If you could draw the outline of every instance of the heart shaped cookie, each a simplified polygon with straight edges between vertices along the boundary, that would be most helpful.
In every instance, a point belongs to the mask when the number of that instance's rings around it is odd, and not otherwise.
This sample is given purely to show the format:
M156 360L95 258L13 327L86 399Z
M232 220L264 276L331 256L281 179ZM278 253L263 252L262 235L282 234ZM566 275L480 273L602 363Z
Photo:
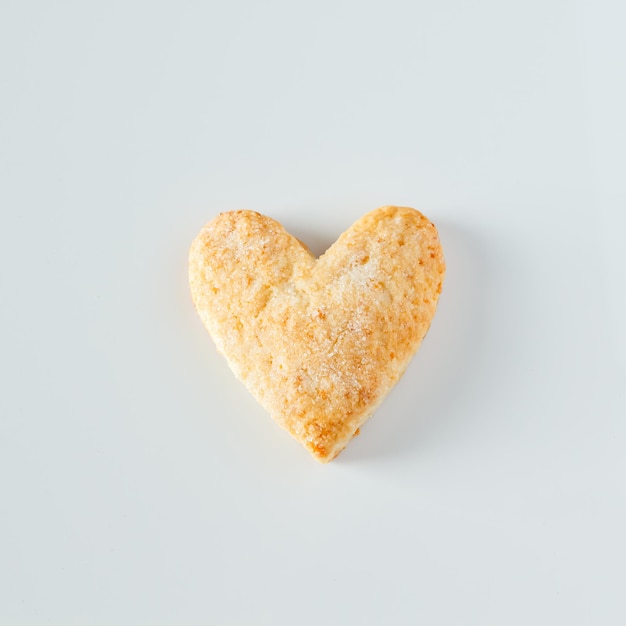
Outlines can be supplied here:
M318 260L275 220L252 211L235 211L220 214L203 228L190 248L189 275L192 297L200 317L233 371L271 415L319 461L329 462L343 449L400 378L431 324L446 269L436 228L419 212L410 208L387 206L370 212L348 229Z

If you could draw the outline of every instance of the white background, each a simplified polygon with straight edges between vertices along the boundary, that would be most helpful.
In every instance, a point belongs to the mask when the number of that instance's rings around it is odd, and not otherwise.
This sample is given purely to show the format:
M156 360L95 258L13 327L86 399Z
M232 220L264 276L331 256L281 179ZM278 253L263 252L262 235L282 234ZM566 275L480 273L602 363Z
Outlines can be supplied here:
M441 625L626 624L626 560L625 245L625 6L618 1L266 2L4 2L0 6L0 374L0 623L7 626L409 624ZM448 265L447 281L431 331L402 381L338 461L322 467L275 425L231 374L193 310L187 287L186 250L201 226L221 211L247 207L272 215L319 254L358 217L382 204L410 205L423 210L439 227Z

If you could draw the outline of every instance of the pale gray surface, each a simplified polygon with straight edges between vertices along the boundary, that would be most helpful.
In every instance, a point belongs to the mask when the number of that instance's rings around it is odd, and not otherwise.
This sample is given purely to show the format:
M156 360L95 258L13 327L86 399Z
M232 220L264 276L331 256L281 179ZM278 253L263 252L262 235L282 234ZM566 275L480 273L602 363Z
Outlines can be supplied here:
M425 624L432 625L625 624L626 492L625 332L624 51L622 2L479 2L1 2L0 7L0 270L2 301L0 312L0 625ZM389 203L419 207L439 226L448 263L448 278L432 330L402 382L337 462L320 467L267 417L230 373L193 311L186 283L186 248L202 224L221 210L249 207L276 217L319 253L364 212Z

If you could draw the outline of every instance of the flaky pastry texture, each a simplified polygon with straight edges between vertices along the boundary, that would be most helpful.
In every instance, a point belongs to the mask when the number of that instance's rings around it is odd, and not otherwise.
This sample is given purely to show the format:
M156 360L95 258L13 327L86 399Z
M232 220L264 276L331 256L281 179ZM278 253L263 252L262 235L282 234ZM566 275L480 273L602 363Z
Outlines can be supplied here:
M329 462L342 450L371 415L404 372L432 322L445 273L445 263L436 227L423 215L412 208L387 206L371 211L343 233L327 252L317 259L275 220L250 210L221 213L200 231L189 252L189 276L192 298L199 315L230 367L272 417L321 462Z

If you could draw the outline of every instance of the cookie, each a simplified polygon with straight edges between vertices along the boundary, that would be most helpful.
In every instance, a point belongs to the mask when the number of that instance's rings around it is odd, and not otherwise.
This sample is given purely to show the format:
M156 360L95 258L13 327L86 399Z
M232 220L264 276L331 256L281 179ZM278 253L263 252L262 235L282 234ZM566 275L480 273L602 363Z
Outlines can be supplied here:
M412 208L385 206L368 213L340 236L327 252L317 259L276 221L253 211L223 212L205 226L192 243L189 256L189 280L194 305L218 348L236 375L272 417L322 463L334 459L376 409L402 375L431 324L443 283L445 264L437 230L425 216Z

